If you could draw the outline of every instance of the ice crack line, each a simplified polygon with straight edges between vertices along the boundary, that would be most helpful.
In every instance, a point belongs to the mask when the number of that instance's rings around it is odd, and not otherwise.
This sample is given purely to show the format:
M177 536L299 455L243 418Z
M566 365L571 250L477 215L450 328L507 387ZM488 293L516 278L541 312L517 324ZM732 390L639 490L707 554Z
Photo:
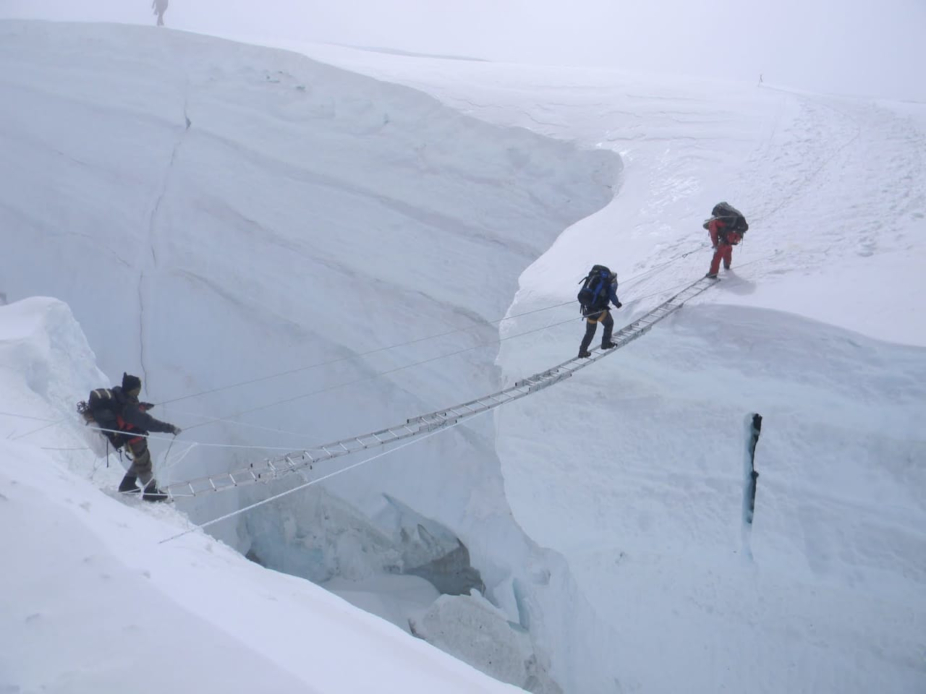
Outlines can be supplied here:
M184 96L183 111L185 126L183 131L174 143L168 163L161 182L161 186L149 217L147 233L147 245L150 256L150 262L153 267L157 268L157 255L155 247L156 223L163 201L166 196L172 173L179 150L192 124L188 114L188 99ZM145 262L140 269L137 289L139 305L139 341L140 361L144 382L148 383L148 374L145 355L145 322L144 318L145 306L145 294L144 289L145 267L149 263Z

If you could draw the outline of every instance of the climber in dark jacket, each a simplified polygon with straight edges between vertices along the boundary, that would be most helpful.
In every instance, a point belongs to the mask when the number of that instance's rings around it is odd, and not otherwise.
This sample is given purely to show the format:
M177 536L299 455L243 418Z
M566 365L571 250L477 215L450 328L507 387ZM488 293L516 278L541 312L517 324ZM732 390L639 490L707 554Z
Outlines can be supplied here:
M609 270L604 266L594 266L593 273L598 267L604 273L603 277L602 290L596 293L592 303L582 307L583 314L586 318L586 332L581 342L578 357L587 358L591 356L589 348L596 332L598 323L603 325L603 330L601 350L613 349L617 345L612 342L612 333L615 322L610 314L609 302L613 304L615 308L620 309L622 305L617 296L617 274Z
M119 486L119 492L137 491L137 480L141 481L144 491L141 498L148 501L163 501L168 497L159 490L153 476L151 457L146 438L150 432L159 432L177 435L181 432L180 428L152 417L146 411L154 406L138 400L141 389L141 380L137 377L124 373L121 387L117 386L110 389L99 389L91 393L90 406L84 414L88 421L93 421L103 432L117 449L127 444L132 464Z

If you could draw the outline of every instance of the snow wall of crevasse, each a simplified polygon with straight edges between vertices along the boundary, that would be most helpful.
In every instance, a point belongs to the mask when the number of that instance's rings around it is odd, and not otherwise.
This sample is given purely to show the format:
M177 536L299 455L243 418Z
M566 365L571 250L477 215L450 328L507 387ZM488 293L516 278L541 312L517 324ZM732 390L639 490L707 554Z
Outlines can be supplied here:
M13 301L41 292L67 301L110 379L126 371L141 374L149 401L169 400L308 364L341 360L337 364L161 407L154 413L185 428L191 443L298 448L394 424L397 420L498 389L497 324L515 292L517 277L568 225L607 204L621 170L619 157L472 120L418 92L337 70L294 55L194 36L136 28L3 22L0 91L17 109L2 112L7 185L0 194L6 218L0 240L17 262L0 287ZM531 639L549 659L552 676L568 691L593 691L608 678L607 638L595 638L596 621L557 555L538 549L515 524L505 500L491 420L485 419L331 482L327 489L370 518L383 510L385 493L453 531L466 546L492 600L517 624L529 617ZM268 450L199 447L158 477L167 482L241 467ZM240 499L224 494L189 507L192 519L203 521L236 508ZM460 333L359 359L355 354L457 328ZM214 527L216 535L246 549L250 541L244 521ZM375 378L377 373L484 343L467 353ZM260 509L249 521L286 512L283 504ZM570 646L580 632L602 648Z

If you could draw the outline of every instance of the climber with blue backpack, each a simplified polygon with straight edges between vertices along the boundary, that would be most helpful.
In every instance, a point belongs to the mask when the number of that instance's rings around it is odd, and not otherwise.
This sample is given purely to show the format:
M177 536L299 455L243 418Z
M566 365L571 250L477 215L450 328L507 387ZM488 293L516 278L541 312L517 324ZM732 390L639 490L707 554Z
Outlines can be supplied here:
M617 296L617 274L604 265L594 265L588 275L582 280L583 286L577 296L582 314L586 319L586 333L581 343L578 358L587 358L591 356L589 348L596 332L598 323L602 324L604 328L601 347L604 350L611 349L617 346L611 341L614 322L610 314L609 305L611 302L617 310L623 306Z

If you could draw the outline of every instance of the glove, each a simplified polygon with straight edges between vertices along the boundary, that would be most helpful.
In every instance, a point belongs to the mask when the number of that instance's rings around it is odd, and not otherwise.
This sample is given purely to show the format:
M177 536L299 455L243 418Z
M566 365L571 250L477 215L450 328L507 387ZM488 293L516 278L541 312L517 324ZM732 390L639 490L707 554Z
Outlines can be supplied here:
M155 405L151 403L144 402L140 402L139 407L144 411L146 411L152 409Z
M176 425L172 426L171 433L175 436L179 435L180 434L182 430L178 427Z
M615 305L615 308L619 309L622 308L623 304L622 303L618 301Z

